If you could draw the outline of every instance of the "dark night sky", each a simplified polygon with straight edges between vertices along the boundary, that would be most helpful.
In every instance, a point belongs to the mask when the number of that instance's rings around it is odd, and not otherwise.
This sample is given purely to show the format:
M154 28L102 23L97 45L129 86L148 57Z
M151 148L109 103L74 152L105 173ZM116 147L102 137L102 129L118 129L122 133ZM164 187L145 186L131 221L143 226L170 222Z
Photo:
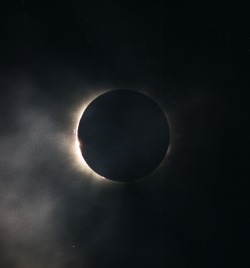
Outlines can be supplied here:
M72 268L126 267L161 268L250 267L249 225L249 169L248 165L249 111L248 104L249 84L250 28L249 5L240 2L223 4L216 1L99 1L10 0L1 3L0 79L1 98L0 165L0 268ZM170 149L162 164L153 174L135 183L127 184L96 179L93 175L80 169L74 154L74 132L77 122L77 112L89 98L94 98L99 92L120 88L127 88L144 92L158 102L168 116L171 133Z

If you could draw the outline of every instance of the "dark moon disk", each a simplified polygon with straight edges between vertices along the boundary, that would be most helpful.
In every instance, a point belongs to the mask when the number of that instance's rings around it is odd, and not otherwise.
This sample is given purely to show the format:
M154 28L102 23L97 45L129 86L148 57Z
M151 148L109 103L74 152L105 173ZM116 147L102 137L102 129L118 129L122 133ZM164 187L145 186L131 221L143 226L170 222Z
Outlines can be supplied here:
M133 181L146 176L156 169L164 158L166 154L170 139L170 133L168 123L164 113L158 105L150 98L141 93L130 90L121 89L107 92L99 96L90 103L84 112L79 123L78 136L81 146L81 152L83 157L90 168L98 174L108 179L116 181Z

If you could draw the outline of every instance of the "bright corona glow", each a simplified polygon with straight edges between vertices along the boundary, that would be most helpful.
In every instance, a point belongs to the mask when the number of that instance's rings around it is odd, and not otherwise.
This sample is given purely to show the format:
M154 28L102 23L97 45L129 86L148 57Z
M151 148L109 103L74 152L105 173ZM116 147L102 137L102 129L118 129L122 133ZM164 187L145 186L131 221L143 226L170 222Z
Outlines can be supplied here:
M90 168L84 159L81 152L81 148L84 148L84 144L81 143L78 138L78 129L80 122L82 116L85 110L92 101L97 97L102 94L106 92L107 91L100 91L94 95L90 96L87 97L84 102L79 108L73 116L77 119L73 122L76 123L73 127L73 143L71 146L70 150L71 154L73 157L73 161L76 166L77 169L87 174L87 175L99 180L103 180L103 177L99 175Z

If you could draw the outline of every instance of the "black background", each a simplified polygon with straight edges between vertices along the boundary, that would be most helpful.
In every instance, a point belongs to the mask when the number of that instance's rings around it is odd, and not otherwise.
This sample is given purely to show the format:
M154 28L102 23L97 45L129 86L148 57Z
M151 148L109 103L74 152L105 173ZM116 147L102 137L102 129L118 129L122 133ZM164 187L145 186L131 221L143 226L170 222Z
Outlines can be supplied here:
M249 267L249 169L248 164L249 110L248 106L250 37L249 6L244 3L220 3L216 1L60 1L23 1L1 2L0 80L1 92L0 179L0 267L91 267ZM72 140L76 119L74 113L89 95L95 96L101 89L110 90L118 88L126 88L144 91L162 106L169 120L171 133L170 149L164 162L154 174L134 184L123 184L101 181L74 168L74 161L67 156Z

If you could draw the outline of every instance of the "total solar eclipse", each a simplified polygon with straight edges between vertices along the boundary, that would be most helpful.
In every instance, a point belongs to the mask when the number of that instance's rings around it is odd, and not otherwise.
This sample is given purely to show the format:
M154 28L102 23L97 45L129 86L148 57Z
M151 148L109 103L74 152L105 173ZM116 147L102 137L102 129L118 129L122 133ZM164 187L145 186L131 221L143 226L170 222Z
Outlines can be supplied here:
M99 175L110 180L127 182L136 180L145 177L156 169L165 157L169 145L170 137L169 126L165 114L156 102L149 97L139 92L125 89L119 89L106 92L93 100L86 108L80 120L77 133L82 156L90 168Z

